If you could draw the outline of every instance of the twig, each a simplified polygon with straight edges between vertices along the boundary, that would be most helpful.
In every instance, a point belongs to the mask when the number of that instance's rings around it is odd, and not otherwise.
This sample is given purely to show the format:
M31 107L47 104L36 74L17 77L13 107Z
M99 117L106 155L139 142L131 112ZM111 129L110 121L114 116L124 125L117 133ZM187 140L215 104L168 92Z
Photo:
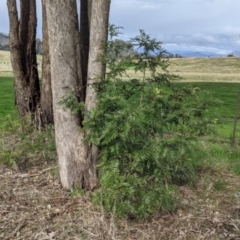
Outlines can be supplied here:
M24 178L29 177L33 177L41 175L46 172L51 170L54 169L58 168L58 166L53 166L55 167L50 167L45 169L38 173L34 174L23 174L18 177Z
M57 166L53 166L55 167L50 167L41 171L40 173L34 175L40 175L44 173L53 169L55 169L59 167Z
M7 237L6 236L5 240L12 239L20 230L21 229L26 225L26 220L24 217L24 219L20 221L20 222L13 232Z
M82 227L81 229L84 230L84 231L92 236L97 237L100 235L96 234L95 234Z

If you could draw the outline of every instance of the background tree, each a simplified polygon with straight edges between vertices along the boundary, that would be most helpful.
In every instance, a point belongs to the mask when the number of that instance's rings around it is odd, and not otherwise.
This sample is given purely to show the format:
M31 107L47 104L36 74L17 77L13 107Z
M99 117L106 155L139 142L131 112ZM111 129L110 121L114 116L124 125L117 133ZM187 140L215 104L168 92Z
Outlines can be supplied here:
M133 44L129 41L125 41L121 39L116 39L112 41L112 42L117 50L117 52L115 51L110 52L111 56L109 57L119 60L121 60L129 58L129 57L132 58L137 54L138 54L136 50L134 48Z
M42 40L38 38L36 38L36 54L42 55L42 51L43 52L42 50L43 46L42 44Z
M17 9L16 0L7 0L8 12L9 12L10 32L10 38L11 60L15 79L14 83L15 93L15 102L17 106L20 116L23 117L29 114L33 116L35 112L40 99L40 93L39 80L37 66L36 52L35 48L36 40L36 27L37 23L36 12L36 4L35 0L29 0L27 5L24 0L20 0L20 17L18 20L18 13Z
M91 13L87 9L85 16L91 15L90 24L89 28L80 29L82 38L85 33L90 35L90 41L87 84L85 88L85 81L82 77L82 72L81 63L86 66L84 57L81 58L77 11L75 0L63 1L65 0L57 0L53 1L46 1L48 27L51 62L52 86L55 132L56 142L60 172L60 176L63 187L71 190L74 186L86 189L94 189L98 183L96 168L97 152L97 148L83 142L85 132L81 131L82 123L85 117L85 110L80 113L72 113L71 108L76 102L84 103L84 98L87 112L96 106L96 94L93 86L94 82L98 82L105 73L105 67L97 61L99 53L103 52L102 44L107 38L107 34L110 0L101 0L92 2ZM83 90L86 89L86 94Z

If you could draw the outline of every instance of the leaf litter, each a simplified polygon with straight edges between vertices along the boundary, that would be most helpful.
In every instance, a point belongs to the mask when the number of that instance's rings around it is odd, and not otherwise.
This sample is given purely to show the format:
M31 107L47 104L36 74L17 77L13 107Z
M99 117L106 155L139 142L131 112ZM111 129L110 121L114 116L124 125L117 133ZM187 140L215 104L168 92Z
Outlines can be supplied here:
M157 216L152 217L142 221L122 219L117 220L110 214L105 212L101 209L95 207L91 204L89 194L87 193L77 196L72 196L69 192L62 189L58 174L56 174L57 166L50 166L44 169L40 166L34 166L26 171L17 171L1 164L0 169L0 239L7 240L53 240L57 239L62 240L89 240L93 239L106 240L159 240L163 239L184 240L203 239L212 240L227 239L231 240L240 239L240 186L239 188L240 177L227 173L223 174L222 177L227 183L226 188L221 191L214 190L214 176L210 176L203 174L195 187L185 186L178 187L179 203L179 208L174 212L162 212Z

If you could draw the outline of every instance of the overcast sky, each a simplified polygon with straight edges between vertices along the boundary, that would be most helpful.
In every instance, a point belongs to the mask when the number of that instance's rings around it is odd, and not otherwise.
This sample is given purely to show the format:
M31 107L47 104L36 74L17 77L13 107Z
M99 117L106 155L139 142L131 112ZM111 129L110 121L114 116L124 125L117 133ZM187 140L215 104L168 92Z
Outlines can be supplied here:
M169 51L207 51L222 54L226 54L235 51L240 51L240 0L112 0L110 16L110 23L123 27L121 39L126 40L137 35L140 29L144 29L147 33L156 38L164 43L163 47ZM0 32L8 33L9 27L7 12L6 0L0 0ZM39 21L38 30L38 37L41 37L41 13L38 9L38 17ZM37 0L38 4L40 10L40 0Z

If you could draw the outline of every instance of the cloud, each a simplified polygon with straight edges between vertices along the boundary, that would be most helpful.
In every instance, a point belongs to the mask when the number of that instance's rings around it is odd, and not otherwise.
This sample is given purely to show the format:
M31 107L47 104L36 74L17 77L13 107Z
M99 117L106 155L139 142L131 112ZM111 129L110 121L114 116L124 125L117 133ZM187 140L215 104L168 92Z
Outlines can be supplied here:
M217 47L211 47L198 45L190 44L173 44L169 43L171 44L163 44L163 48L164 48L169 52L180 52L178 53L185 52L196 52L213 53L220 54L224 55L227 54L233 50L230 47L229 49L227 48L222 49Z
M240 39L238 40L237 41L236 39L235 44L240 47Z
M240 1L238 0L181 0L182 1L176 0L152 0L148 1L138 0L113 0L112 5L111 22L124 27L124 38L135 36L138 32L139 28L143 29L152 36L162 41L166 44L164 45L176 43L176 47L191 46L191 48L202 49L206 48L210 50L215 50L219 52L239 49L240 31L239 23L235 20L239 18Z
M138 34L140 29L144 29L147 33L163 42L167 45L172 44L176 44L175 48L179 47L182 48L186 46L197 49L205 47L211 49L230 50L234 51L239 49L240 35L240 26L238 20L239 18L240 0L112 0L110 16L110 23L124 27L123 33L120 37L126 40ZM0 14L1 18L0 25L0 32L8 33L9 25L7 11L6 0L0 0ZM41 37L42 22L41 9L41 0L37 0L37 5L38 29L37 36Z

